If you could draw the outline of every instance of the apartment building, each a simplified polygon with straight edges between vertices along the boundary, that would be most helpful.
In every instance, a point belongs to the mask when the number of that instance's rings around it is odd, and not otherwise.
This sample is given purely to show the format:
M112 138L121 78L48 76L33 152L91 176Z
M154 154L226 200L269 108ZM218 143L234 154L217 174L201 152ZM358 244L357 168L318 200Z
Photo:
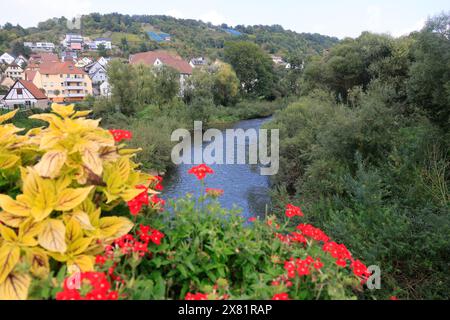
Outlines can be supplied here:
M76 67L73 62L65 61L67 62L62 62L42 63L33 78L33 82L39 89L44 89L47 96L52 102L71 102L82 101L89 95L93 95L92 81L84 70Z

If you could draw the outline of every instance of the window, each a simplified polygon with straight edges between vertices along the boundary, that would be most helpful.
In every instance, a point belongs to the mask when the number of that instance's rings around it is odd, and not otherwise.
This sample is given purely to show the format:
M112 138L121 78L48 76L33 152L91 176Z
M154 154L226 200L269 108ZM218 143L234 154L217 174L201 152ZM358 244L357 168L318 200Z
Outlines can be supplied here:
M17 94L19 95L23 95L23 90L20 88L16 90Z

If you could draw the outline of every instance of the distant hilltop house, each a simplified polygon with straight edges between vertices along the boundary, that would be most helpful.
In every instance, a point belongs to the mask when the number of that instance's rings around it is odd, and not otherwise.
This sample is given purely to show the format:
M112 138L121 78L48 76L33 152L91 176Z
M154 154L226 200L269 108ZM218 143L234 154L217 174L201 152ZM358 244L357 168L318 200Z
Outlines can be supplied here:
M188 77L192 75L193 68L190 64L177 55L174 55L166 51L159 50L157 51L152 51L135 54L130 56L129 60L130 64L144 64L148 66L157 67L164 66L168 66L174 69L179 72L180 76L180 87L182 92L185 86L185 82Z
M73 62L77 61L78 55L77 51L73 50L66 50L61 53L61 61L65 62L66 61Z
M48 98L53 102L71 102L82 101L89 95L93 95L92 82L87 73L82 69L75 66L73 62L65 61L67 62L45 62L39 65L39 69L35 70L35 74L32 81L39 88L44 90Z
M80 51L83 50L84 40L84 39L81 35L77 34L67 34L65 37L65 38L62 43L65 48L72 50Z
M192 58L189 63L190 64L192 68L199 68L207 66L208 63L206 58L202 57L198 57L196 58Z
M94 40L97 50L99 46L102 45L106 48L104 49L111 50L112 48L112 39L110 38L98 38Z
M233 36L241 36L244 34L240 32L231 28L223 28L222 30L227 33Z
M29 48L34 52L52 52L56 49L55 44L48 42L24 42L24 46Z
M151 40L158 42L170 42L171 40L171 35L166 33L146 32Z
M11 87L8 93L1 99L0 103L8 107L17 108L15 107L35 108L46 109L48 106L48 97L31 82L23 80L17 80Z
M7 53L3 53L0 57L0 62L2 62L9 65L10 64L11 64L15 61L15 57L14 57L11 55Z

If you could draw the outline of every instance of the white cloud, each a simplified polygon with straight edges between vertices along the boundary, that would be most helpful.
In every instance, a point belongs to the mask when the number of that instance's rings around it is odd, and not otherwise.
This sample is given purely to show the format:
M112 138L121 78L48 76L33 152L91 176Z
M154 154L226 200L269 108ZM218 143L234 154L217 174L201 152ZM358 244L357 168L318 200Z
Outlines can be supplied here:
M376 31L381 26L382 18L382 9L378 6L371 5L366 9L368 17L367 22L369 30Z
M166 12L166 15L179 19L181 19L186 18L184 14L180 11L175 9L171 9Z
M392 34L393 36L398 37L402 36L407 35L414 31L418 31L422 29L425 26L427 18L422 18L412 26L408 28L406 28L399 30L393 31Z
M213 24L218 25L224 23L230 23L230 21L226 19L223 15L214 10L213 10L205 13L200 16L199 19L205 22L209 22Z

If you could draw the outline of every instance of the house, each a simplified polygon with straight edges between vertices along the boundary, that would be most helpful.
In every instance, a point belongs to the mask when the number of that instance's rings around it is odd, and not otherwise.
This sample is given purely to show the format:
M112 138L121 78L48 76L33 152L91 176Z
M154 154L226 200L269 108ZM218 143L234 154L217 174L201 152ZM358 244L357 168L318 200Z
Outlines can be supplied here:
M179 72L180 76L180 85L181 91L184 91L186 79L191 76L193 70L192 66L178 55L174 55L166 51L159 50L157 51L152 51L134 54L135 55L131 55L129 60L130 64L142 64L153 67L167 66L172 68Z
M39 51L48 52L53 52L55 49L55 44L48 42L24 42L24 46L29 48L34 52L41 52Z
M33 65L37 65L41 63L48 62L58 62L59 60L58 56L56 54L52 53L46 53L42 52L44 53L39 53L33 54L31 55L29 61L28 68Z
M78 60L75 65L77 66L75 67L83 68L93 63L93 60L87 57L83 57L83 58Z
M19 65L13 62L13 63L8 66L5 71L5 76L12 79L13 80L17 80L21 79L23 80L25 78L24 71Z
M7 53L5 53L0 56L0 62L2 62L2 61L7 64L12 64L15 60L15 58L11 55Z
M62 43L64 47L68 48L67 49L80 51L83 49L84 41L83 37L81 35L77 34L66 34L65 38Z
M101 84L99 88L100 90L100 95L104 97L108 97L111 96L111 87L108 81L107 80Z
M98 49L99 46L102 45L106 48L104 49L111 50L112 48L112 39L110 38L98 38L94 40L95 48L96 49Z
M99 59L98 61L94 62L89 65L87 65L84 69L88 74L92 81L94 91L94 95L101 95L101 90L100 86L105 82L108 80L106 66L107 68L107 61L106 59L105 61ZM105 65L101 64L105 62L106 61Z
M1 102L5 105L9 107L20 107L45 109L48 108L48 103L49 101L46 95L40 90L31 82L23 80L17 80L10 89L8 93L4 97Z
M42 63L36 73L33 79L33 83L40 89L44 89L48 98L54 102L71 102L82 101L89 95L93 95L93 91L92 82L87 73L82 69L75 66L73 62L65 61L67 62L62 62Z
M189 64L190 64L192 68L200 68L206 66L207 66L207 60L203 57L197 57L199 58L194 58L190 60Z
M10 78L6 77L0 82L0 87L4 87L9 88L13 86L15 82L15 81Z
M75 62L77 59L78 55L76 51L68 50L61 52L61 59L63 62L66 61Z
M96 61L99 63L104 67L106 67L109 62L109 59L103 58L105 57L101 57Z
M20 55L15 59L14 63L15 63L21 67L22 69L28 62L28 61L23 55Z

